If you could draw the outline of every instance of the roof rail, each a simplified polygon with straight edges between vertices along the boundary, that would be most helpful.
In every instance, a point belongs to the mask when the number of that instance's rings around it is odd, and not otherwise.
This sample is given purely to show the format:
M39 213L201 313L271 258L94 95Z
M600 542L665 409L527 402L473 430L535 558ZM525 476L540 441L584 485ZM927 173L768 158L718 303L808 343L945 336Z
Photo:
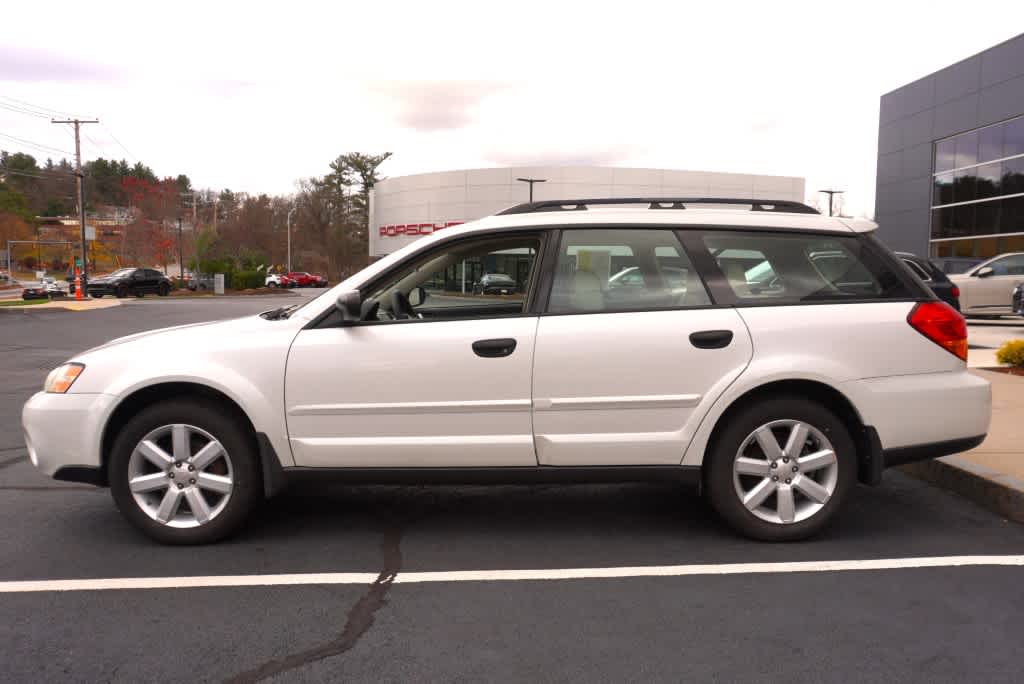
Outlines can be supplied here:
M499 212L498 215L523 214L556 211L585 211L590 206L602 205L647 204L649 209L686 209L686 205L705 204L732 204L749 205L752 211L779 212L807 214L819 214L817 210L803 203L787 200L775 200L732 198L599 198L595 199L550 200L519 204Z

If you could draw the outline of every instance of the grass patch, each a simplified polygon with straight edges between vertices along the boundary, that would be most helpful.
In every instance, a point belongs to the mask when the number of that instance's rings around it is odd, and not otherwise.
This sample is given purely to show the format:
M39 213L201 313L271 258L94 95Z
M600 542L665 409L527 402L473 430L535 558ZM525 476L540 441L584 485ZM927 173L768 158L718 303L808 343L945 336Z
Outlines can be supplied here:
M17 300L0 302L0 307L11 307L30 306L49 303L50 299L44 299L22 300Z

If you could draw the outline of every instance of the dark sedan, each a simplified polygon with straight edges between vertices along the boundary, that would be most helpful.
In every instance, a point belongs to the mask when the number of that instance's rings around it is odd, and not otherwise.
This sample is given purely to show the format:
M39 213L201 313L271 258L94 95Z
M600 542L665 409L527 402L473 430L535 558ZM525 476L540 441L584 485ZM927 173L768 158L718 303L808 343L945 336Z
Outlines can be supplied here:
M172 288L172 283L165 275L156 270L143 268L123 268L106 276L91 278L87 285L86 290L89 295L95 297L101 297L105 295L112 295L121 298L133 295L139 297L149 294L156 294L160 296L167 296Z
M949 279L943 271L929 260L910 253L896 252L897 255L938 297L959 311L960 307L959 299L960 293L959 288L953 283Z
M495 273L493 274L485 274L474 287L474 293L479 294L512 294L516 293L517 289L516 281L511 277L505 274Z

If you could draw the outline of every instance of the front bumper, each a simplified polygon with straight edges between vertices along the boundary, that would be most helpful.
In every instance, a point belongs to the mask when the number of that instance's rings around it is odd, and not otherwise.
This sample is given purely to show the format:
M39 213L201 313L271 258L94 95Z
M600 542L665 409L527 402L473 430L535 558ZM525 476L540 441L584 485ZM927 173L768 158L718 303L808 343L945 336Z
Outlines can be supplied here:
M22 427L31 462L44 473L50 476L58 476L58 471L65 469L90 469L98 472L102 464L101 448L102 426L117 397L104 394L58 394L39 392L31 397L22 410Z

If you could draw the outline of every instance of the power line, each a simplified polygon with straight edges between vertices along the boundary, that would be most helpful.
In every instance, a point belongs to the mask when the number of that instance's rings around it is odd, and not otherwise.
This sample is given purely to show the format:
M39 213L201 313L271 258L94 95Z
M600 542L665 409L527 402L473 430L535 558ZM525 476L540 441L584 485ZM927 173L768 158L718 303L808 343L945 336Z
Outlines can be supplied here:
M20 143L46 151L56 152L62 154L69 155L73 154L71 152L50 146L45 145L4 133L0 132L0 136L13 140Z
M44 114L19 107L2 102L0 102L0 108L11 112L34 116L40 118L51 118Z
M105 124L102 123L100 124L108 134L128 155L131 158L138 163L139 159L119 140Z
M54 114L63 116L67 116L68 113L31 103L8 96L0 96L0 99L4 99L44 113L48 113L48 117Z
M12 169L0 164L0 173L10 174L23 176L46 180L49 179L65 181L69 181L75 178L74 174L56 171L46 171L47 175L39 174Z

